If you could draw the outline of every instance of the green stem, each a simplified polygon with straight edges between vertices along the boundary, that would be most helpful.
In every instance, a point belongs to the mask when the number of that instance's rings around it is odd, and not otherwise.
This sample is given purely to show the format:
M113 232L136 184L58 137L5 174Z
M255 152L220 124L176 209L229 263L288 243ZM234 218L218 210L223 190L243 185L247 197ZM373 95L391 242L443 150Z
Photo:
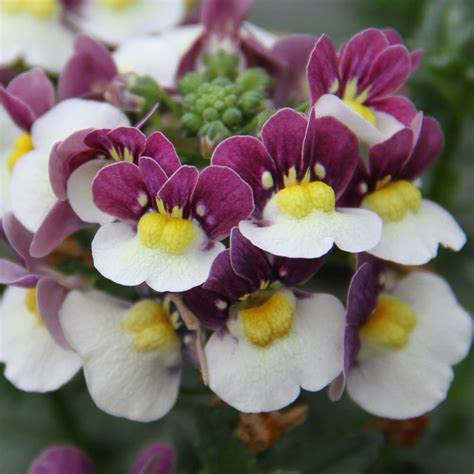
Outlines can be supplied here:
M183 114L182 113L181 106L166 93L165 91L161 90L159 100L163 103L175 114L179 117Z

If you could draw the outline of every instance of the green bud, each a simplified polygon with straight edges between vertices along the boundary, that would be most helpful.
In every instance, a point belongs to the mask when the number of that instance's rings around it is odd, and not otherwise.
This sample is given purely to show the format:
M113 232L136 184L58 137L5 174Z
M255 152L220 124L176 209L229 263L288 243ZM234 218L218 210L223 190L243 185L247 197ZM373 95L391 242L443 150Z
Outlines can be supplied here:
M219 112L214 108L213 107L209 107L204 110L202 115L205 122L211 122L219 119Z
M238 101L238 99L237 95L233 94L229 95L224 99L225 106L226 105L228 107L232 107L236 105Z
M181 121L182 119L182 125L186 132L190 135L196 135L202 127L203 123L201 118L198 114L188 112L183 115Z
M243 94L240 99L239 105L244 114L249 115L254 115L262 109L263 105L263 95L256 91L248 91Z
M199 132L200 142L200 148L203 155L209 157L216 146L222 141L232 135L227 127L220 121L216 120L217 121L210 122L204 125Z
M196 101L198 97L197 94L193 93L189 93L183 97L183 104L186 108L191 110L195 107Z
M232 127L238 125L242 120L242 112L238 109L234 107L233 108L229 108L225 110L222 116L222 120L227 127Z
M206 103L205 102L202 98L199 98L196 100L195 107L196 112L202 113L206 107Z
M239 74L236 81L242 88L245 91L250 91L252 90L262 92L269 86L271 81L269 76L263 69L259 68L254 68L246 70Z
M216 100L214 103L214 108L220 112L222 112L225 108L226 103L222 100Z
M203 83L205 79L201 74L195 73L188 73L179 83L179 87L182 94L184 95L197 92L199 88Z
M239 63L239 56L236 54L230 54L222 50L214 54L205 54L203 60L206 67L206 76L211 80L220 76L224 76L232 79L236 77Z

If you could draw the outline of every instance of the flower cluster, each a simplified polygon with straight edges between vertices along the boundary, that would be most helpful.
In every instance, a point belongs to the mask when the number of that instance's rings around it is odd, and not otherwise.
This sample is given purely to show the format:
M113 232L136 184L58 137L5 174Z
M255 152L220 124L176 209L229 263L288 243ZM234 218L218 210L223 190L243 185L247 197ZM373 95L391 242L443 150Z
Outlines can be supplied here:
M302 389L313 392L328 388L331 399L338 400L344 391L369 413L400 420L429 412L445 398L453 376L452 366L465 358L471 343L471 320L443 278L420 267L436 257L440 245L458 252L467 240L451 214L423 196L423 176L443 152L443 134L436 120L423 115L406 95L406 82L421 61L421 52L409 52L396 32L367 28L337 49L327 36L290 35L280 38L245 21L251 0L204 0L199 19L186 9L186 1L120 0L43 1L12 0L0 3L3 19L0 65L22 61L60 75L54 83L44 70L34 67L14 76L0 91L2 138L0 154L2 171L0 212L2 234L17 261L0 260L0 283L7 285L0 304L0 359L5 365L5 376L22 391L47 392L64 385L82 368L91 398L106 413L140 421L156 420L169 412L177 398L184 363L199 369L205 384L223 401L243 412L275 411L295 401ZM354 270L345 306L336 296L315 291L334 257ZM66 448L51 448L90 466L76 472L95 472L91 461L81 452ZM45 54L54 42L57 55ZM82 32L74 40L71 25ZM46 452L37 464L54 455Z

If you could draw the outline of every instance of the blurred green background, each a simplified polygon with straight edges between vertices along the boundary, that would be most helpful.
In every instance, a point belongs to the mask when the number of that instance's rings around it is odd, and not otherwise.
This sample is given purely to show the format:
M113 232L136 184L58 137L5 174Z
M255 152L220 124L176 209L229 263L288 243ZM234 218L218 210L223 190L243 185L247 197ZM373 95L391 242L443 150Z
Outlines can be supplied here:
M299 400L311 407L306 422L287 433L276 445L256 456L249 455L234 434L239 413L225 406L210 408L211 394L200 383L198 373L189 369L185 372L183 387L177 406L162 421L146 424L135 423L109 416L97 409L87 392L81 375L58 392L46 395L22 393L0 376L0 474L24 474L32 458L50 443L72 442L87 450L99 466L99 472L114 474L125 473L139 449L149 442L161 440L173 442L179 451L176 473L235 474L258 473L301 474L471 474L474 470L474 358L473 354L456 368L456 377L446 401L430 415L427 430L410 449L386 440L374 420L346 398L336 404L330 404L325 393L303 393ZM409 85L413 99L418 108L440 120L446 133L446 148L441 160L424 180L424 195L435 199L451 211L471 238L458 254L443 251L434 263L439 273L449 280L461 303L472 313L474 309L474 194L472 190L474 179L474 33L473 5L467 0L256 0L250 20L272 30L329 34L338 43L366 26L395 27L403 34L411 48L424 47L425 57L420 69Z

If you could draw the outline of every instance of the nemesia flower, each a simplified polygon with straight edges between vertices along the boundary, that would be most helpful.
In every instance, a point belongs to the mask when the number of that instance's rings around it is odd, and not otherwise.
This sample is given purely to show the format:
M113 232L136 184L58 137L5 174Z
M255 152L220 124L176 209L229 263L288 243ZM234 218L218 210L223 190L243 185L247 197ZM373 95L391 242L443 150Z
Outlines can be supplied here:
M346 188L354 172L359 160L357 139L346 127L333 118L329 117L318 119L311 112L309 122L304 116L290 109L282 109L271 117L262 128L262 142L252 137L230 137L217 147L211 161L213 165L222 165L231 167L252 186L256 207L252 221L243 221L238 225L242 234L258 247L273 254L294 258L314 258L324 255L335 245L345 251L358 252L372 248L380 241L381 219L373 213L364 209L336 207L337 201Z
M206 281L213 260L225 248L219 241L227 236L232 226L249 216L253 209L252 190L232 169L221 166L210 166L200 172L193 166L181 165L173 145L159 132L155 132L147 140L137 164L130 162L115 163L102 168L93 181L92 188L95 205L101 210L119 220L102 226L94 237L92 248L95 267L106 277L122 285L136 285L145 282L156 291L185 291Z
M38 66L55 73L59 72L72 52L73 34L63 23L62 17L66 9L63 0L46 0L36 1L11 0L0 2L0 12L3 26L0 30L0 67L10 66L21 60L31 66Z
M80 30L110 44L118 44L125 40L137 35L163 31L180 23L184 18L186 12L185 5L185 0L82 0L76 8L68 12L68 19Z
M378 416L400 419L416 417L433 409L445 398L453 377L452 366L465 358L471 345L472 331L472 322L466 311L460 306L448 284L440 277L434 274L422 272L414 272L403 278L392 288L379 289L379 265L370 259L360 265L351 283L348 300L344 363L347 390L351 398L366 410Z
M361 162L351 187L351 192L357 191L356 202L378 214L384 221L381 241L368 252L380 258L406 265L421 265L426 263L437 255L439 243L456 251L462 248L466 240L465 234L450 214L435 202L422 198L422 193L415 183L418 178L438 159L443 147L443 135L438 123L432 117L423 117L420 112L413 121L411 127L398 132L390 139L369 149L368 166Z
M78 448L72 445L52 445L43 451L38 457L34 459L29 469L28 474L97 474L97 470L93 462L85 452ZM141 451L137 457L130 471L130 474L168 474L171 472L176 460L176 452L172 445L165 443L155 443L148 446Z
M342 304L333 296L326 294L313 294L295 291L292 287L306 280L313 275L321 264L318 260L288 259L277 257L269 261L265 254L244 238L238 230L234 229L231 234L231 247L219 255L213 264L210 276L201 289L195 289L185 294L184 301L202 322L217 329L206 344L205 351L207 362L209 387L224 401L243 412L257 412L278 410L295 400L299 394L301 388L312 391L320 390L330 383L342 369L342 334L344 321Z
M49 179L49 157L54 145L76 131L107 126L129 125L127 117L118 109L106 103L76 99L68 99L54 105L54 89L52 84L40 70L34 69L15 78L6 89L0 89L0 97L9 114L26 133L21 135L15 143L9 160L13 169L10 187L11 204L13 213L28 230L36 232L50 211L52 211L56 201Z
M61 284L66 281L49 267L45 261L31 258L28 253L32 235L10 214L6 214L2 222L3 230L9 243L21 262L20 265L0 258L0 283L10 285L4 292L0 305L0 359L5 365L5 377L18 388L25 391L43 392L55 390L70 380L78 372L82 362L70 349L59 326L58 317L58 310L68 290Z
M82 360L87 385L92 398L99 408L110 414L138 421L151 421L163 417L173 406L177 397L181 374L181 362L180 341L175 324L178 317L172 312L169 302L149 299L139 301L133 305L110 297L100 292L95 291L84 293L74 291L67 296L59 312L60 322L67 340Z
M393 30L384 31L371 28L363 31L354 36L337 52L327 35L322 35L317 42L308 64L308 84L317 117L333 116L350 128L360 140L370 146L386 140L413 120L416 110L409 99L393 95L406 81L419 62L420 54L417 50L411 55Z

